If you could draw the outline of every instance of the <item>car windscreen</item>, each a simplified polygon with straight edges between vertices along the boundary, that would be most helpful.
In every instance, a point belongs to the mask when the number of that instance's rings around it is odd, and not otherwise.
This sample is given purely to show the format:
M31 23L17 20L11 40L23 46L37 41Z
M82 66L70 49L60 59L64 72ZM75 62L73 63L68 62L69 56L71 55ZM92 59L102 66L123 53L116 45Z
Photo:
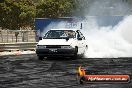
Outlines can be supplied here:
M75 38L75 32L71 30L51 30L49 31L45 34L43 38L46 39L66 39L67 37L70 38Z

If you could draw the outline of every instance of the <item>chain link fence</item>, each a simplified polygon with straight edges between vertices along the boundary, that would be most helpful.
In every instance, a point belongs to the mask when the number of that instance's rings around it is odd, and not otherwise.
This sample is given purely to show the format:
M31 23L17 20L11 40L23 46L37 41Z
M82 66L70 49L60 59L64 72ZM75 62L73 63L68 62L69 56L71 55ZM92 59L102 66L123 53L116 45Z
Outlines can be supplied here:
M7 43L20 42L36 42L35 35L36 35L36 31L34 30L1 30L0 28L0 43Z

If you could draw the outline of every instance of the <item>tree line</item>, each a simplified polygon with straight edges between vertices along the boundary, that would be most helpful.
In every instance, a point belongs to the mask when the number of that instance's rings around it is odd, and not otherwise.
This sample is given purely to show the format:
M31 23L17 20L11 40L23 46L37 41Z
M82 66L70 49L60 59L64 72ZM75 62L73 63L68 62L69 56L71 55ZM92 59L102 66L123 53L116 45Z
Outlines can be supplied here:
M54 18L61 17L72 16L73 12L74 14L74 9L76 8L75 1L77 0L0 0L0 28L1 26L3 30L4 29L7 28L5 29L17 30L21 28L22 27L32 27L33 29L34 25L34 18Z

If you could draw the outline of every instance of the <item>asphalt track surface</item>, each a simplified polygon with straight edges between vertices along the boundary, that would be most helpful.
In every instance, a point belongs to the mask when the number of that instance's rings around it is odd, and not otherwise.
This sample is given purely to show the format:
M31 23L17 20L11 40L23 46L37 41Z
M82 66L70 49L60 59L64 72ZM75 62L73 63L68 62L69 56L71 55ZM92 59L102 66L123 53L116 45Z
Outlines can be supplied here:
M104 83L106 84L100 83L94 83L81 85L77 83L76 76L77 69L80 65L88 68L89 69L96 71L112 74L118 73L125 74L132 74L132 58L86 58L74 60L66 58L54 58L42 61L38 60L36 55L22 55L18 56L1 56L0 59L0 88L132 88L132 83L110 83L112 84Z

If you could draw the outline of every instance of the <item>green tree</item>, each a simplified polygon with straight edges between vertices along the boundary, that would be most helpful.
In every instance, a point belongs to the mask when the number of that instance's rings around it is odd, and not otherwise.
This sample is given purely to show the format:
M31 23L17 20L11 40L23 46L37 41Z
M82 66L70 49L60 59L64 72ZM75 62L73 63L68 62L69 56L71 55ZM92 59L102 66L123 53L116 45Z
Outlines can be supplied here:
M16 30L14 29L20 29L20 27L24 27L28 26L33 27L34 23L34 19L35 17L44 18L51 18L64 17L68 17L73 15L77 10L79 13L80 8L79 11L77 8L78 0L38 0L40 1L36 0L2 0L0 3L0 27L10 29Z
M36 9L34 3L33 4L32 0L6 0L2 3L0 3L0 13L3 13L1 14L0 15L0 26L4 27L2 28L15 29L21 29L19 28L25 26L29 25L27 26L32 26L33 24L34 19L36 15L35 16L36 12Z
M47 17L54 18L59 17L72 16L72 15L74 11L75 5L74 0L43 0L39 3L41 4L38 4L36 8L37 10L37 15L35 16L40 17L44 17L42 18Z

